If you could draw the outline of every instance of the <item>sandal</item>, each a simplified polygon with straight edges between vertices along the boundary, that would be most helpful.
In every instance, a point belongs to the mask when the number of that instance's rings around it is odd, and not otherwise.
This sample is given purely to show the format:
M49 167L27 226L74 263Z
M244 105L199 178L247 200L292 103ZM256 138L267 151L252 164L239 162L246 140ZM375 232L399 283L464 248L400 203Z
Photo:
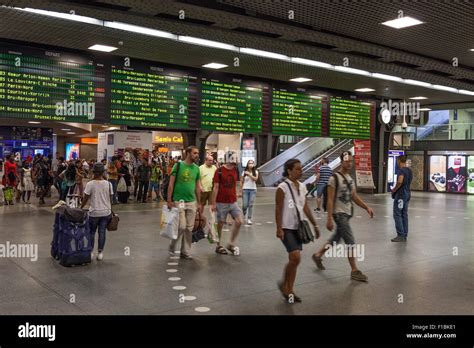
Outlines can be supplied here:
M293 293L291 293L288 295L285 294L283 290L283 281L278 281L277 284L278 288L285 299L287 303L291 304L296 303L301 303L302 301L300 297Z
M239 256L240 252L240 251L239 247L235 246L233 246L229 244L227 247L227 249L231 251L231 253L235 256Z
M218 246L215 251L215 252L219 254L226 255L228 254L227 250L223 247L222 246Z

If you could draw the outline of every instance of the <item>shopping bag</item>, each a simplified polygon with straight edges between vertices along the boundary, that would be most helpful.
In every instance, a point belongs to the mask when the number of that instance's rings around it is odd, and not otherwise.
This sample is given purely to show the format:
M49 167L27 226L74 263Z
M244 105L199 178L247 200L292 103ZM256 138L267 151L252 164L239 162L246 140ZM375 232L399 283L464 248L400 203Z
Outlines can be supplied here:
M162 210L160 229L160 234L161 236L172 240L176 240L178 236L179 222L179 208L173 207L170 211L166 205L165 205Z
M127 188L125 179L122 177L121 177L118 183L117 188L117 192L127 192Z
M214 211L213 213L210 207L209 209L210 217L210 219L208 225L207 237L210 244L217 243L219 240L217 230L217 222Z
M13 201L14 196L13 193L13 189L11 187L7 187L3 189L4 195L4 196L5 201L9 201L7 202Z

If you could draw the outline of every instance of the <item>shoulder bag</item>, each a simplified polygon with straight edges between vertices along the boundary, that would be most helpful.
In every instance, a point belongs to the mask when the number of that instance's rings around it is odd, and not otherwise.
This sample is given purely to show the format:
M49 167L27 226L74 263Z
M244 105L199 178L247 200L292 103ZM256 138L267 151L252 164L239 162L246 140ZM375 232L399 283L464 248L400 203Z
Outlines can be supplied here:
M297 202L295 199L291 186L287 181L284 182L287 184L291 194L297 214L299 222L298 225L297 234L299 239L301 243L306 244L310 242L314 241L314 235L310 225L308 221L304 219L301 219L300 213L298 207Z

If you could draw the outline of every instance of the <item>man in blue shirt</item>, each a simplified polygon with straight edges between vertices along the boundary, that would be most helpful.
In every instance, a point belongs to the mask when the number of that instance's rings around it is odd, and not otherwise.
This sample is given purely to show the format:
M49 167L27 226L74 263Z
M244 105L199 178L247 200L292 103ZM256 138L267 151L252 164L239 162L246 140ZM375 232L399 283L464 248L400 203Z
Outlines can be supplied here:
M411 197L410 186L413 178L412 171L407 166L407 156L399 156L397 160L398 164L397 182L392 191L392 197L394 200L394 205L393 212L397 234L397 237L390 240L393 242L406 242L408 235L408 204Z

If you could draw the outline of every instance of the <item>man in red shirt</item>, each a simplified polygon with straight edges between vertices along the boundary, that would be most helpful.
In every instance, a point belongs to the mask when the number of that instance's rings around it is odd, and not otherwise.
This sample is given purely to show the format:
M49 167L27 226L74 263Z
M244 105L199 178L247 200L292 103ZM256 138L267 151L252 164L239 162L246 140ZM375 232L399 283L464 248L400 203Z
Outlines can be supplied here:
M231 237L227 248L233 255L238 256L240 253L239 248L235 245L235 241L238 235L243 219L243 214L237 202L237 197L242 197L242 188L239 189L238 196L236 186L239 181L239 176L235 156L231 151L225 154L225 164L217 169L214 175L213 181L213 185L211 209L213 212L217 211L218 229L219 242L217 244L216 253L223 254L228 254L227 250L221 245L222 241L222 228L226 221L227 214L230 214L234 221Z

